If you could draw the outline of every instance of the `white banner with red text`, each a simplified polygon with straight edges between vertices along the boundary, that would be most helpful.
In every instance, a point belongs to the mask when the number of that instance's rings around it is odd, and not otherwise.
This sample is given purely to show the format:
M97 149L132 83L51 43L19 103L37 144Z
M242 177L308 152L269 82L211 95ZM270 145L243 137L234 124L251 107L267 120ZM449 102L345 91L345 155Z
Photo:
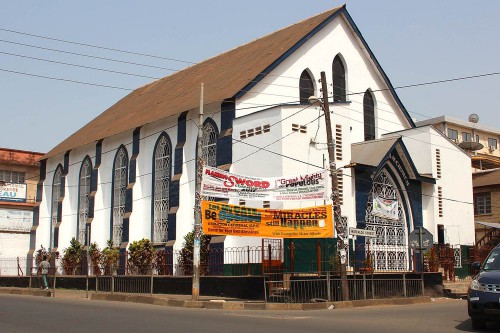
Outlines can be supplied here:
M325 170L313 173L287 177L274 177L264 178L249 176L243 176L230 173L213 167L205 166L203 169L203 174L201 188L201 195L204 196L228 199L244 199L260 201L292 201L325 200L328 198L327 191L327 171Z

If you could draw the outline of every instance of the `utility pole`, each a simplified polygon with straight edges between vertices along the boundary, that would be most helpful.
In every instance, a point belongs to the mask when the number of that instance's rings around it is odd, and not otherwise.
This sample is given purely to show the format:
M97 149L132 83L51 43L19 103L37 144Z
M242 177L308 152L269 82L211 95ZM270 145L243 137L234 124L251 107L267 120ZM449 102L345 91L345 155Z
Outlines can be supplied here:
M198 123L197 153L196 166L196 176L195 196L194 219L194 233L193 256L193 268L192 291L192 301L198 301L199 297L200 275L200 258L201 236L202 229L201 226L201 203L202 199L201 192L201 185L203 165L202 150L203 124L204 86L203 82L201 84L200 101Z
M333 138L331 124L328 97L328 92L325 71L321 72L321 77L323 100L322 106L324 113L327 138L327 144L329 159L329 166L332 189L332 195L334 219L337 241L337 250L340 254L340 272L342 295L342 299L345 301L349 300L349 289L347 275L344 238L345 236L345 230L342 221L338 184L337 172L335 158L335 142Z

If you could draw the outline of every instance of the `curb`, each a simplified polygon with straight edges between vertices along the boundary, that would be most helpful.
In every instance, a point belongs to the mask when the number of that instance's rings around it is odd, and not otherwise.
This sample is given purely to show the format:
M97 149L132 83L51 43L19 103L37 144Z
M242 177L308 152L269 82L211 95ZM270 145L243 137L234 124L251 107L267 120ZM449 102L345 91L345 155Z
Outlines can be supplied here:
M301 310L305 311L312 310L326 310L347 308L391 305L406 305L427 303L431 303L432 299L427 296L408 298L378 299L370 300L361 300L334 302L312 303L266 303L262 302L220 301L197 301L159 298L151 296L144 296L113 294L92 294L91 300L132 302L137 303L167 306L188 308L230 310Z
M28 289L18 288L9 288L11 289L0 288L0 294L4 294L23 295L27 295L45 297L52 297L52 293L51 290Z

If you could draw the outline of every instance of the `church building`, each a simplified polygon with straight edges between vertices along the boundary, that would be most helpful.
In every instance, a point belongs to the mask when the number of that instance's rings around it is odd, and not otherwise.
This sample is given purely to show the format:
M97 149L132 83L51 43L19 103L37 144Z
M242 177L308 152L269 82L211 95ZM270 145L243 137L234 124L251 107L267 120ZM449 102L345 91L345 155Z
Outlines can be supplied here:
M124 252L132 241L149 238L157 248L181 249L184 236L193 230L194 220L196 162L200 85L204 85L203 102L204 116L202 150L203 163L237 174L261 177L288 176L316 172L328 167L327 139L322 105L310 103L309 96L322 97L320 74L326 75L341 199L341 211L346 228L370 229L377 232L373 242L377 270L412 269L409 235L416 227L424 227L438 240L454 245L474 244L474 219L469 155L431 125L417 128L387 76L345 7L341 6L302 21L136 89L49 151L42 159L30 244L29 259L41 245L54 251L65 249L73 237L87 246L95 241L102 249L110 238ZM261 208L286 209L323 205L324 201L284 202L232 201L228 203ZM262 245L261 238L225 236L217 239L219 248ZM396 213L390 218L374 214L374 200L385 200L396 204Z

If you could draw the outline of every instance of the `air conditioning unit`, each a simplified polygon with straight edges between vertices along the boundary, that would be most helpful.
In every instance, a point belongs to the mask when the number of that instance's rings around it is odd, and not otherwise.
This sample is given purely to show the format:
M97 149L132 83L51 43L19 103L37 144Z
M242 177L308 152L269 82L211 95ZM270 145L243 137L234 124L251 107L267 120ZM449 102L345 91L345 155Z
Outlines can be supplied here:
M492 146L490 146L489 149L490 152L492 152L496 150L496 147Z

